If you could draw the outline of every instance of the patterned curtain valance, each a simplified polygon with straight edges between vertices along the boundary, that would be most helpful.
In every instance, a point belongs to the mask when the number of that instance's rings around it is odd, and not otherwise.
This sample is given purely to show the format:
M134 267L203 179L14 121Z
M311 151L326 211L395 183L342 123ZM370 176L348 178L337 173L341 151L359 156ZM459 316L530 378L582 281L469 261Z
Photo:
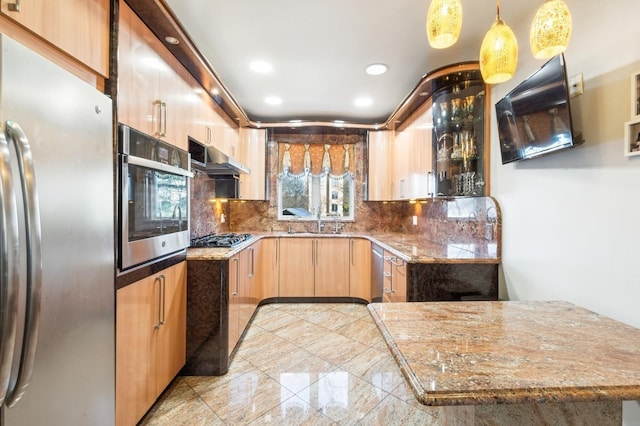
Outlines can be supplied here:
M347 174L354 175L354 144L319 144L297 143L278 143L279 163L279 174L298 175L308 174L315 175L324 175L329 174L335 176L341 176Z

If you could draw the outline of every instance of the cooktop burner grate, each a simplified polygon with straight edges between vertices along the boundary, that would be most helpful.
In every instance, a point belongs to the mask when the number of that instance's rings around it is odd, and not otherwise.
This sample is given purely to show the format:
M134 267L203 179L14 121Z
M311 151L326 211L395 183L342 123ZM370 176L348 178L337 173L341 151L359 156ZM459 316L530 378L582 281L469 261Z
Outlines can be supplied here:
M251 234L245 234L228 233L224 234L212 234L193 239L191 241L191 247L232 247L241 243L252 237Z

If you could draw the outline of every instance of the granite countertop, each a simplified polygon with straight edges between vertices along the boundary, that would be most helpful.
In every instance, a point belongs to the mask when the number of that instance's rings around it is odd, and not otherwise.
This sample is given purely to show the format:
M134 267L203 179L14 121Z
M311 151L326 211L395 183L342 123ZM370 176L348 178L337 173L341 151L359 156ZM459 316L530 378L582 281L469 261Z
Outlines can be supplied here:
M229 259L240 251L249 246L261 238L273 237L288 238L346 238L355 237L366 238L410 263L499 263L500 259L497 255L497 249L495 244L481 244L457 243L439 244L422 238L418 235L408 234L378 234L344 233L340 234L322 233L298 233L290 234L286 232L270 232L260 233L252 232L252 238L232 248L188 248L187 260L222 260Z
M566 302L531 302L503 301L499 302L450 302L369 304L369 310L418 400L425 405L474 405L504 403L537 403L609 400L640 400L640 330Z

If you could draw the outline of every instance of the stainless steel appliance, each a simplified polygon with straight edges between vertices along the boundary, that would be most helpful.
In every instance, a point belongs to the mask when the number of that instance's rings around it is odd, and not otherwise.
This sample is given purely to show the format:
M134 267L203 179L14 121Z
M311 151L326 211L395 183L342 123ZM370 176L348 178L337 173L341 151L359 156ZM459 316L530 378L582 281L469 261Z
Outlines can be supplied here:
M241 163L236 159L230 156L213 146L204 145L193 138L189 136L188 140L189 144L189 152L191 155L191 160L194 167L204 171L212 177L219 175L236 175L240 173L250 173L250 169Z
M185 249L189 246L189 178L193 176L190 170L189 153L122 124L118 126L119 162L119 237L118 266L121 271Z
M215 181L215 185L214 189L216 198L220 198L235 199L240 198L240 173L250 173L250 169L234 158L229 156L215 147L202 144L190 136L188 139L191 162L193 168L204 172Z
M226 233L224 234L212 234L193 239L191 242L191 247L233 247L246 241L251 238L251 234L246 233L244 234Z
M382 302L384 275L384 268L383 249L379 246L375 244L372 244L371 280L371 300L373 303Z
M0 176L0 426L42 425L113 425L115 407L114 332L114 169L111 100L86 83L4 35L0 35Z

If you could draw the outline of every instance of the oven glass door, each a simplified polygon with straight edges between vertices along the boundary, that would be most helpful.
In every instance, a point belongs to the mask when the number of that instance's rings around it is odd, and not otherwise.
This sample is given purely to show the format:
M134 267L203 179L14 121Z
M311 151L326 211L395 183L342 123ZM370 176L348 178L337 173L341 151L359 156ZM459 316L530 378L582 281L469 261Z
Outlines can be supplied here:
M170 234L187 231L189 223L188 198L188 177L139 165L128 163L128 189L127 193L128 221L128 242L130 242Z

